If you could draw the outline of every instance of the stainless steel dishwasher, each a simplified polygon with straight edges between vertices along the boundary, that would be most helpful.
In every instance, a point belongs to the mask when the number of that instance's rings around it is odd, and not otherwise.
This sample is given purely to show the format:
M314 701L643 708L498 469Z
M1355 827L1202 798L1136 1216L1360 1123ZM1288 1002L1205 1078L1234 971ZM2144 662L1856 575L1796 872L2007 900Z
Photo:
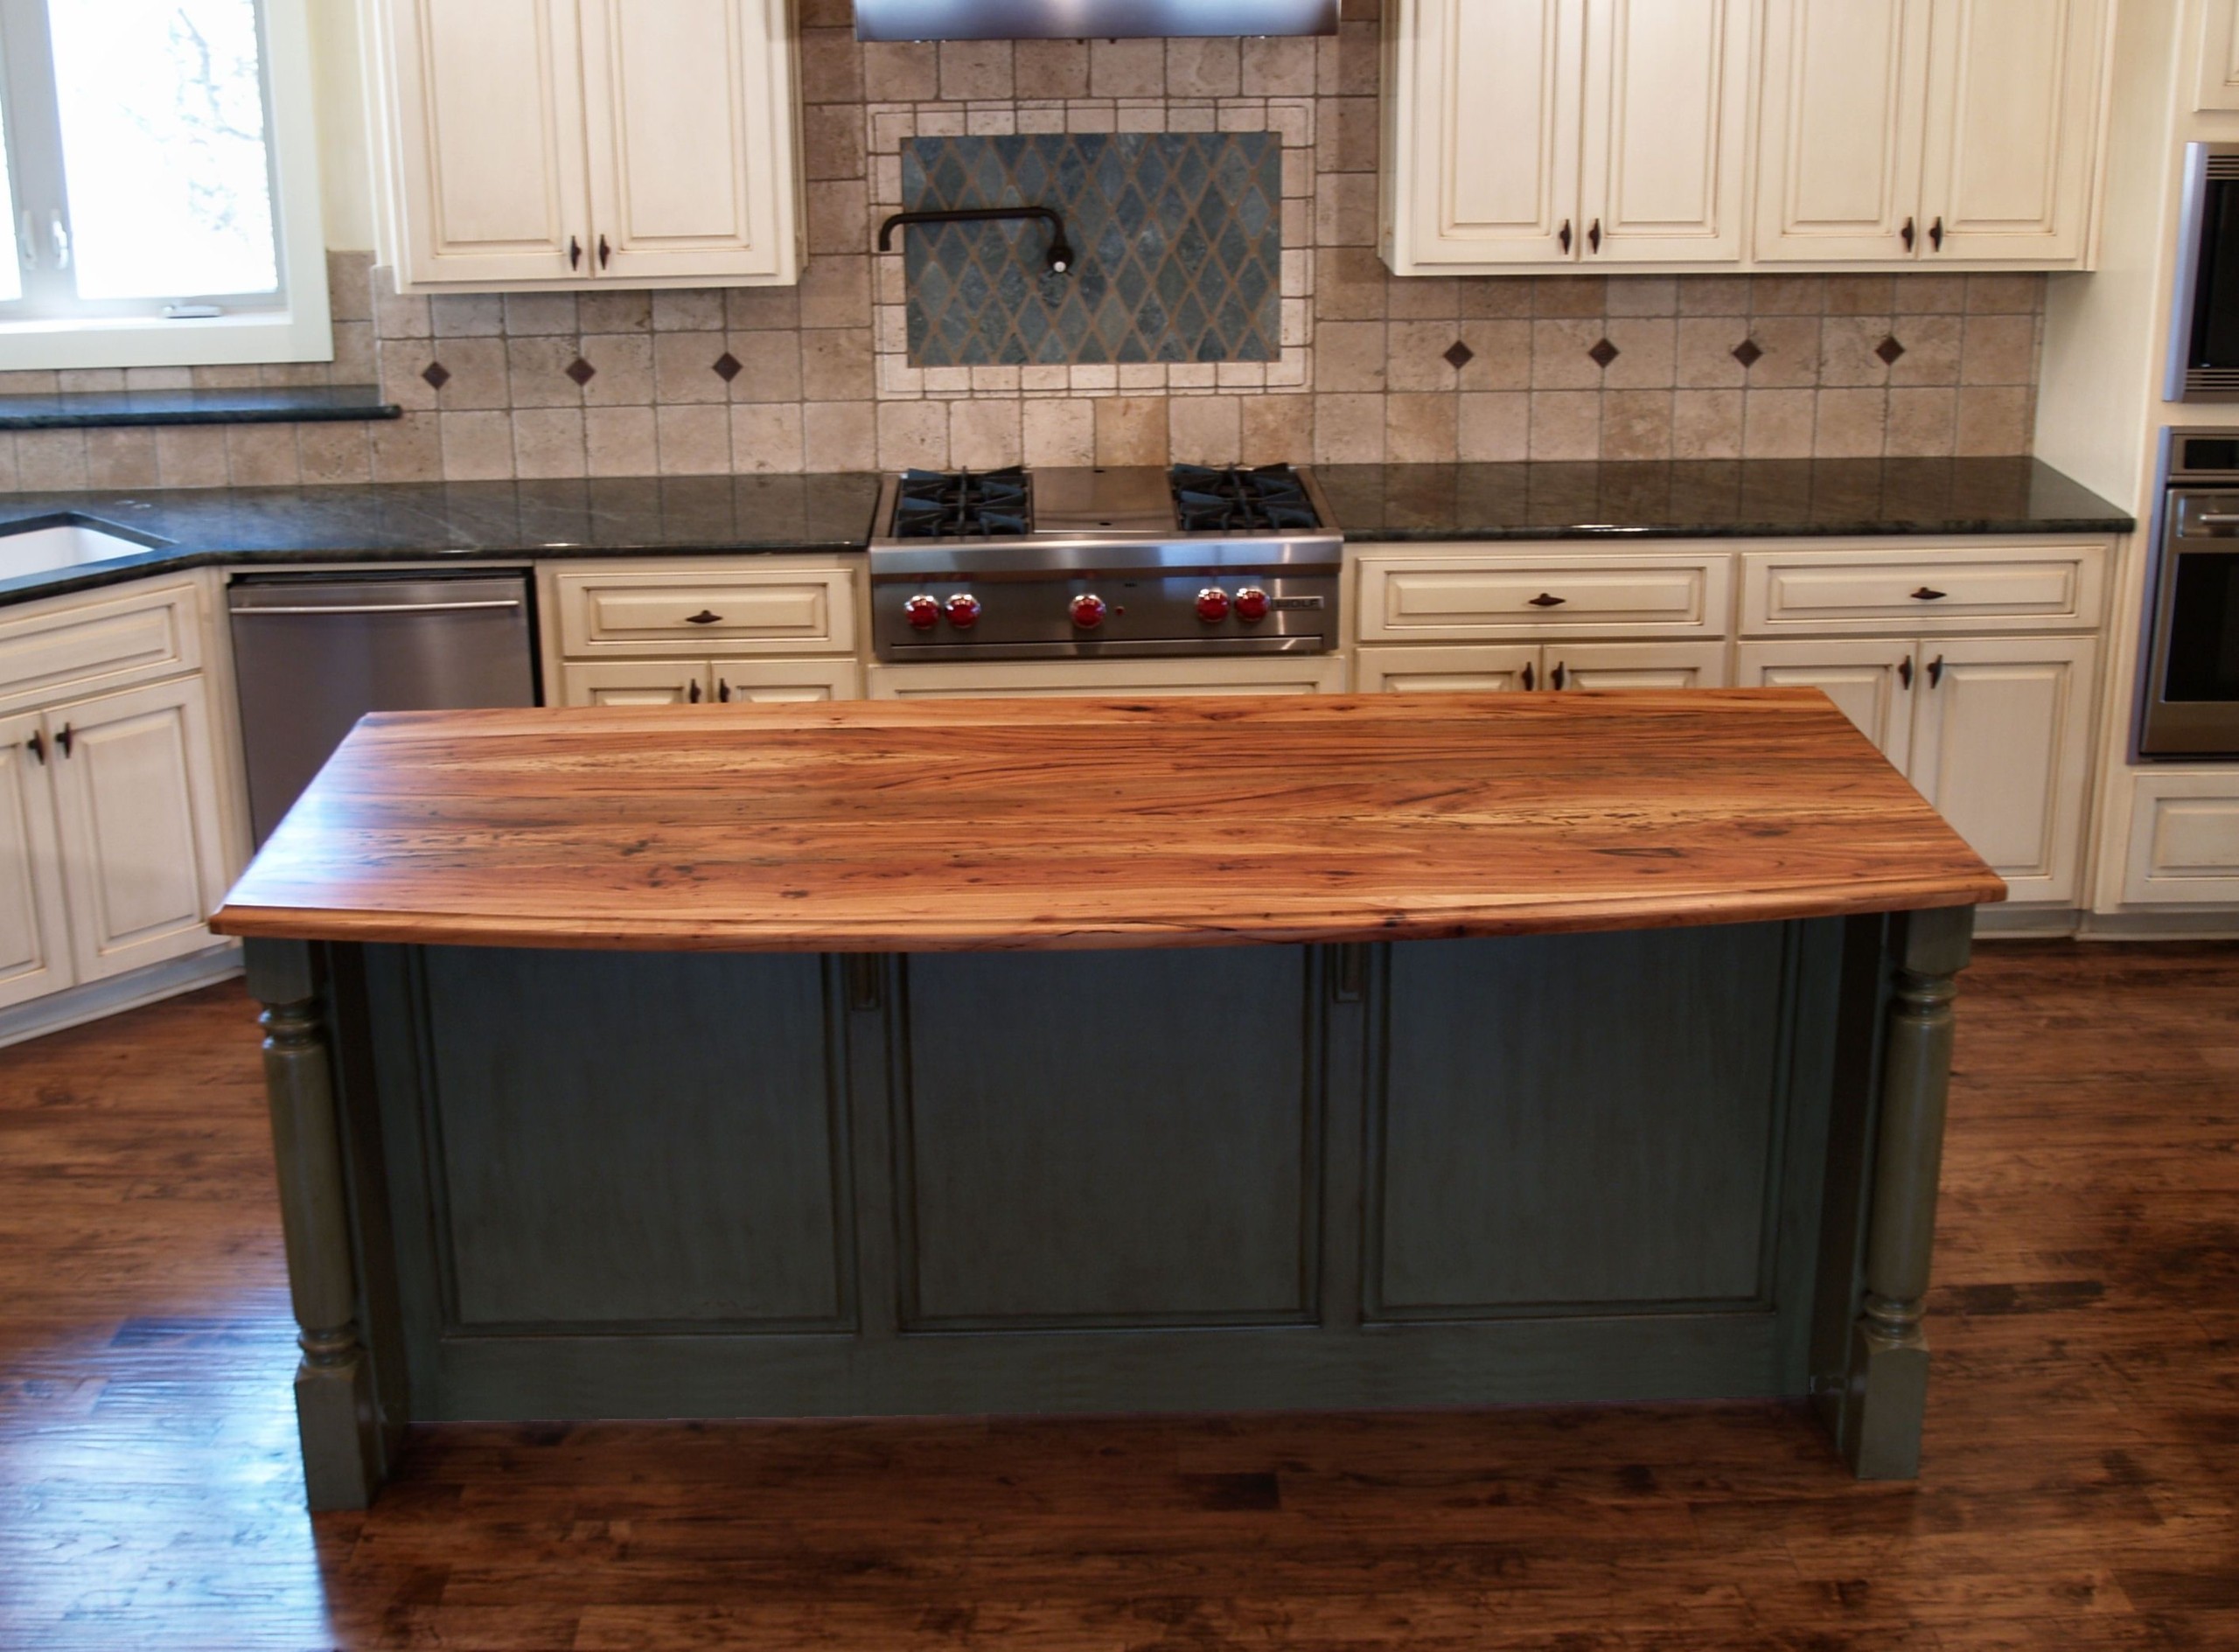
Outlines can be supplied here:
M529 579L525 569L494 574L366 575L242 575L231 583L229 606L254 832L261 845L360 716L373 711L529 706L537 701Z

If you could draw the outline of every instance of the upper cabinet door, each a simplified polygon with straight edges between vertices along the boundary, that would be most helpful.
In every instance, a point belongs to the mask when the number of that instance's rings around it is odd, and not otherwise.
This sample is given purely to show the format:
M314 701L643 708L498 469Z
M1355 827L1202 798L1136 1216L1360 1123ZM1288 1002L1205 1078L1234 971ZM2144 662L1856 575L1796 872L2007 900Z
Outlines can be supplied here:
M575 0L385 0L393 105L392 205L401 271L412 282L539 282L582 274L588 263L582 108Z
M1928 118L1920 212L1925 259L2081 260L2087 250L2107 7L2104 0L1936 0L1929 58Z
M1408 153L1386 164L1387 261L1397 269L1568 262L1577 258L1583 233L1578 202L1585 0L1422 0L1405 6L1393 1L1389 115Z
M1768 0L1765 11L1754 240L1757 258L1768 261L1896 260L1911 256L1919 244L1918 185L1925 117L1929 13L1927 0Z
M1744 253L1741 227L1753 5L1749 0L1596 0L1588 11L1581 203L1585 261L1733 261Z
M2202 35L2194 106L2200 111L2239 109L2239 0L2205 0L2202 8Z
M792 185L795 160L792 54L783 26L785 8L769 0L582 0L594 250L599 276L619 280L672 277L795 279Z

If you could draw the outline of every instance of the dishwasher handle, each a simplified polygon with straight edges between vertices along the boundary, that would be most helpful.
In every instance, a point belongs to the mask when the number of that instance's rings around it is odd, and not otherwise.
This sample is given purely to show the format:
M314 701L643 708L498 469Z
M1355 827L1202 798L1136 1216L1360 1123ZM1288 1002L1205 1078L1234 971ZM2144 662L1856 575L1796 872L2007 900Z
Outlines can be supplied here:
M420 614L472 610L519 610L524 606L520 599L510 598L422 603L244 606L231 609L234 617L394 614Z

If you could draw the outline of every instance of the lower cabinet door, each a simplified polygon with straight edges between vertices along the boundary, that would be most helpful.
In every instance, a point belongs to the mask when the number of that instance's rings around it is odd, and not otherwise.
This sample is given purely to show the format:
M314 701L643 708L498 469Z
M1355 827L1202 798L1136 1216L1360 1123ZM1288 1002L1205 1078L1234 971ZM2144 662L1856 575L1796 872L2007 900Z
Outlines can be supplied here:
M1356 653L1357 689L1362 693L1475 693L1528 691L1545 685L1540 648L1533 645L1487 645L1453 646L1361 646Z
M1820 688L1901 770L1906 767L1911 747L1915 672L1913 640L1836 639L1739 644L1736 648L1734 682L1740 687L1805 687Z
M561 671L562 704L571 707L681 705L708 701L714 693L710 663L705 660L649 660L563 665Z
M1922 645L1909 775L1917 789L2003 877L2015 902L2073 902L2076 896L2086 797L2096 645L2090 638L1929 639Z
M1670 643L1549 645L1545 652L1545 679L1549 687L1576 690L1666 690L1725 687L1727 680L1727 653L1724 643L1673 644Z
M715 695L719 701L777 702L815 702L861 698L861 670L851 658L799 659L728 659L714 662Z
M57 843L51 766L53 756L37 714L0 721L0 1007L15 1005L71 986L74 979Z
M222 896L225 873L219 802L202 681L193 677L52 708L45 718L77 977L88 982L201 950L213 943L204 920Z

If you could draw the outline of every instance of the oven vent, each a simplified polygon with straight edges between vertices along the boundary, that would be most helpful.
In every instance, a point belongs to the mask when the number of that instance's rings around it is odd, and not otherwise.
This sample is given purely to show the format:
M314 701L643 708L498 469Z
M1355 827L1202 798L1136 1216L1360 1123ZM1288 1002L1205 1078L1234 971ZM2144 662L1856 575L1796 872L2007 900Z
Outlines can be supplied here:
M2184 374L2185 400L2205 401L2239 401L2239 368L2187 367Z
M2211 180L2239 179L2239 152L2212 153L2206 159L2205 176Z

